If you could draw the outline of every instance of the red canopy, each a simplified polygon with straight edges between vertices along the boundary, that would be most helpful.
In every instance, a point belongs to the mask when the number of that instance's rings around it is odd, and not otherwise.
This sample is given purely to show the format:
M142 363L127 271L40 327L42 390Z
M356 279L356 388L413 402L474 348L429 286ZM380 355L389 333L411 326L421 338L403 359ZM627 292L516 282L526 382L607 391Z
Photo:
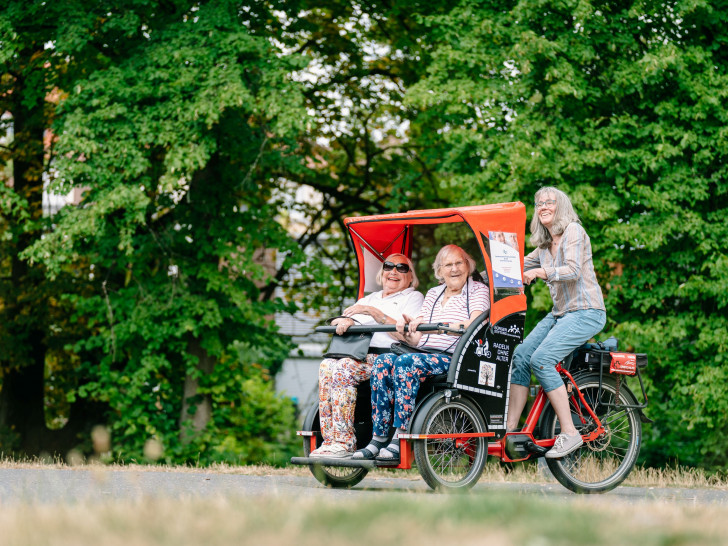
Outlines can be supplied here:
M346 218L344 222L348 229L353 242L359 266L360 277L358 298L366 293L379 289L374 280L382 262L387 255L399 252L411 257L412 247L412 226L464 222L471 228L477 240L486 268L487 282L491 288L491 320L493 324L511 312L525 311L526 305L525 296L521 293L515 294L498 301L495 293L493 272L489 248L489 232L500 232L516 234L520 259L520 272L523 268L526 214L525 207L521 202L439 209L409 211L404 213Z

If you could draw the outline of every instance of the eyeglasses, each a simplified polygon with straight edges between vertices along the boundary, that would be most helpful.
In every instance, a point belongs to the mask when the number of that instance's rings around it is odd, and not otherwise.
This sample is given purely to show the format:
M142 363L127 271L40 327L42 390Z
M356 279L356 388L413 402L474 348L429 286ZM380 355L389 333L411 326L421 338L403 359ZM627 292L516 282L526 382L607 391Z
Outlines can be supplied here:
M464 261L461 261L463 260L452 263L444 264L440 267L447 269L458 269L464 265Z
M383 264L383 271L390 271L396 268L397 272L404 274L409 273L410 269L409 265L405 263L399 263L395 264L386 260Z
M552 199L547 200L535 202L535 206L536 208L540 208L544 206L552 206L556 204L556 200Z

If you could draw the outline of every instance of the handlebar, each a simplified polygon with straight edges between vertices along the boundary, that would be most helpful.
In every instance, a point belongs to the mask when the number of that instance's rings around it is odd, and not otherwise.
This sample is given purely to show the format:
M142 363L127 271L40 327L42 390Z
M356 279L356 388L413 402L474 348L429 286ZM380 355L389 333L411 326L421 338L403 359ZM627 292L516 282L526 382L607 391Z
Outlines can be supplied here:
M428 323L419 325L416 330L423 332L431 332L435 331L451 333L458 335L464 334L465 330L464 326L452 327L448 324L444 323ZM396 331L396 327L394 324L378 325L353 325L346 330L347 333L390 332ZM315 328L316 332L332 334L336 332L336 326L328 325L326 326L319 326ZM408 325L405 323L405 332L408 332Z

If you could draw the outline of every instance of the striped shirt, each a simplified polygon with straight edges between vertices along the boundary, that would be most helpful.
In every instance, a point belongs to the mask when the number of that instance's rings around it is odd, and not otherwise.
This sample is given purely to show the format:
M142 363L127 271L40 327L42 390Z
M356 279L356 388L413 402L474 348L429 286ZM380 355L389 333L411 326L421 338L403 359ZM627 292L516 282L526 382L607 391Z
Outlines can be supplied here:
M559 317L570 311L590 309L598 309L606 311L602 293L595 274L592 258L592 251L589 237L583 227L575 222L571 222L564 232L554 258L548 249L537 248L524 258L524 272L541 267L545 270L553 304L552 312L555 317Z
M445 306L442 306L442 297L446 288L444 284L434 287L428 291L419 314L424 319L424 323L448 323L454 327L469 321L468 306L470 314L476 311L480 314L490 308L489 291L486 285L469 279L461 293L449 298ZM417 345L452 352L461 336L447 334L430 334L424 333Z

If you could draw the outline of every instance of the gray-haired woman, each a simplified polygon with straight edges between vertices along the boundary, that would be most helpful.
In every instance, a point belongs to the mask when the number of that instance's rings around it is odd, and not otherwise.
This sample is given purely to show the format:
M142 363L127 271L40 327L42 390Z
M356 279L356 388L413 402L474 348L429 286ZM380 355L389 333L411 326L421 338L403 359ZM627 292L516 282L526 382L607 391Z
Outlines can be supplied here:
M354 412L356 400L356 386L370 377L374 360L380 353L388 351L394 339L389 333L378 332L373 334L368 355L364 361L358 361L351 358L336 359L328 358L321 362L319 370L319 413L323 444L311 453L311 457L349 457L357 446L354 428ZM368 295L343 311L343 316L331 322L335 325L337 334L341 335L357 321L361 324L396 324L406 314L414 315L420 310L424 297L417 290L418 280L410 259L402 254L391 254L382 264L375 280L383 289Z
M355 453L353 459L375 459L390 462L399 462L400 451L399 435L408 429L420 383L429 376L447 372L455 345L459 340L459 336L448 334L424 334L415 330L421 323L447 323L467 326L490 306L489 291L485 285L470 279L477 264L463 249L455 245L445 245L438 253L433 265L435 275L440 284L428 291L421 309L417 315L404 314L403 319L397 322L397 330L402 339L411 345L421 348L440 350L440 354L412 353L401 355L386 352L375 360L371 377L373 436L369 444ZM392 441L387 445L390 425L396 428ZM409 324L409 332L404 334L404 324Z
M529 284L540 277L549 286L554 308L538 324L514 353L507 421L508 431L515 430L527 400L528 390L532 371L543 387L559 419L561 430L553 448L544 456L548 458L561 458L578 449L584 442L573 424L566 389L562 380L555 368L556 364L601 331L606 321L606 312L601 290L594 271L590 240L581 224L568 196L554 187L544 187L537 191L535 198L535 211L531 224L531 243L538 247L524 259L524 283Z

